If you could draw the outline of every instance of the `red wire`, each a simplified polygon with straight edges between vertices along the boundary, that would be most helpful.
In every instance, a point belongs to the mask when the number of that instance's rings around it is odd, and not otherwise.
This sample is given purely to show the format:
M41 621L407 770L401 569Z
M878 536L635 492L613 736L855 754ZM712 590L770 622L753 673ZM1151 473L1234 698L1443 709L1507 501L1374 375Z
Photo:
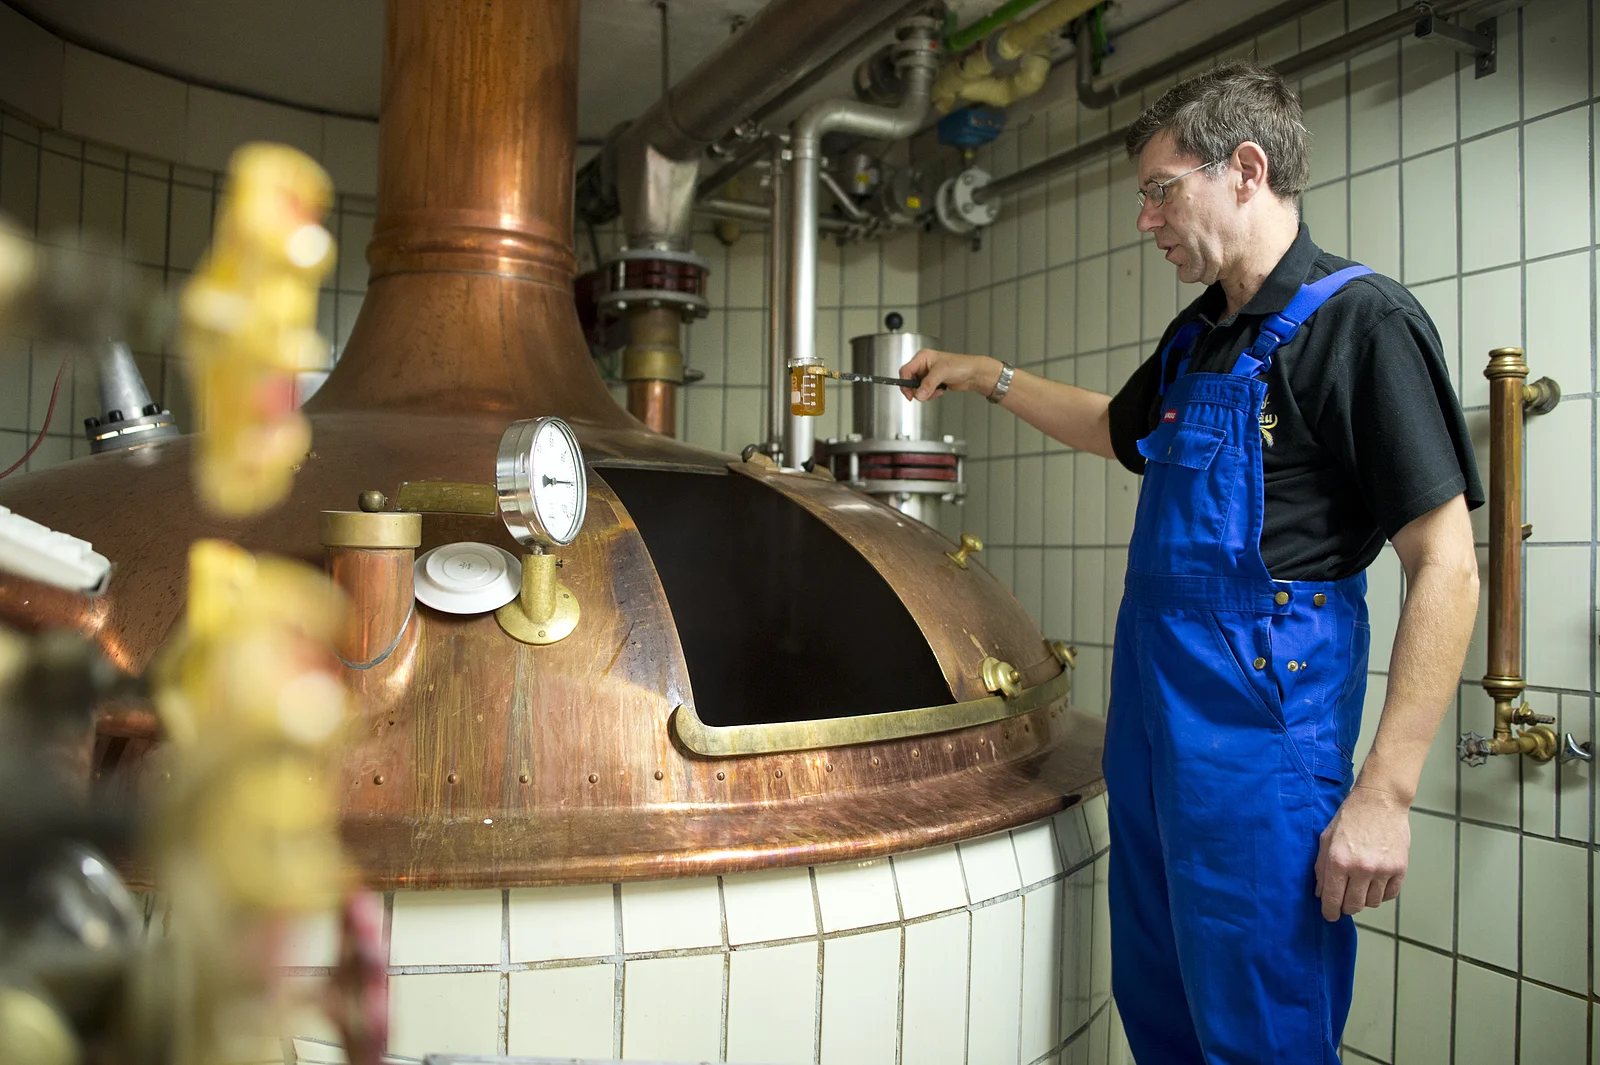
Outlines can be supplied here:
M8 476L24 465L35 452L44 440L53 415L57 400L60 386L66 365L66 359L64 358L56 376L43 424L37 438L20 459L0 474L0 480Z

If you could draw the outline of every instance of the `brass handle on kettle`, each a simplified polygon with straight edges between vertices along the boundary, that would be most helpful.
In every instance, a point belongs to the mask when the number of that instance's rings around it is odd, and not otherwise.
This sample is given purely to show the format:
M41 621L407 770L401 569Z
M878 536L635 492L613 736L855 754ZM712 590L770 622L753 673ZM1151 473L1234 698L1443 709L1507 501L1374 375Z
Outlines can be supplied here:
M968 555L983 551L982 541L970 533L962 533L960 539L960 546L958 551L946 554L958 567L964 570L968 568L967 561Z

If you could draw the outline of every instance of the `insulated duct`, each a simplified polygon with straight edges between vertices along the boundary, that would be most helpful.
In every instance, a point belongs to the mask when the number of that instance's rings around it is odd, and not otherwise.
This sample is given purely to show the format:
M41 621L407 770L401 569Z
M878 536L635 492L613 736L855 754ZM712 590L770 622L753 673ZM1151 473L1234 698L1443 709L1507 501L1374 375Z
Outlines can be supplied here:
M791 367L818 363L815 341L818 193L822 138L830 132L846 132L875 140L896 140L913 134L928 110L930 91L939 64L938 27L932 19L912 19L900 32L895 63L904 83L904 95L899 107L889 108L845 100L824 101L809 108L796 120L791 138L792 168L790 186L788 312L787 332L789 347L787 364ZM812 457L815 437L812 419L791 414L787 421L783 449L784 463L797 467Z

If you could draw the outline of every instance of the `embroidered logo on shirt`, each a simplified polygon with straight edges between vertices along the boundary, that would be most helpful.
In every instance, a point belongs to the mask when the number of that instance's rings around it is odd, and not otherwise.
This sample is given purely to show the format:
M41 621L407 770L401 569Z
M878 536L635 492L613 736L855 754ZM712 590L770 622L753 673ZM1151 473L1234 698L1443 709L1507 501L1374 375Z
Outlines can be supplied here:
M1163 412L1162 419L1163 424L1177 421L1177 413L1176 409L1169 409Z
M1267 409L1270 404L1270 394L1264 398L1258 420L1261 434L1263 441L1268 448L1274 446L1274 439L1272 431L1277 425L1278 420L1276 414L1269 414Z

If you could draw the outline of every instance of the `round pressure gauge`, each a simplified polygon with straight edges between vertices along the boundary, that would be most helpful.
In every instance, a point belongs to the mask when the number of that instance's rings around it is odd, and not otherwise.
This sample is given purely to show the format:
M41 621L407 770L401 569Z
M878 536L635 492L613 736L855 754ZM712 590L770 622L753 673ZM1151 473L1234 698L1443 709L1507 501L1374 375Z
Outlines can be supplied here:
M548 417L513 422L501 437L496 466L496 485L500 515L511 536L524 546L544 548L569 545L579 533L585 517L587 489L585 468L579 444L571 427L560 418Z

